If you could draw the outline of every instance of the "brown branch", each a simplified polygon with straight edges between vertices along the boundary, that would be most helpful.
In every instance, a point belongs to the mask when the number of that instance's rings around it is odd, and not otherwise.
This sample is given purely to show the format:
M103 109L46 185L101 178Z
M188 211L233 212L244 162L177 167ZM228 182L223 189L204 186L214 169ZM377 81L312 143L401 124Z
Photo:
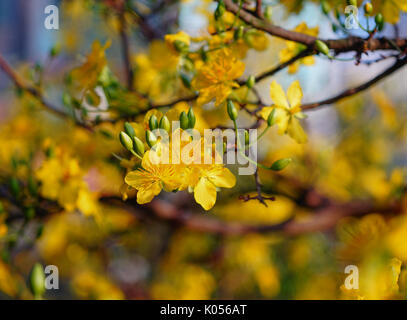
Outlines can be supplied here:
M0 53L0 69L2 69L6 75L7 75L17 88L26 92L33 96L38 102L44 106L47 110L56 115L64 118L68 117L68 114L54 106L47 101L45 99L41 93L38 89L32 86L25 84L24 82L14 70L8 63ZM85 129L92 131L92 128L83 123L75 123Z
M284 62L269 70L264 72L259 75L255 77L256 83L261 81L275 74L280 71L299 60L303 58L313 54L314 52L315 51L309 49L305 49L298 54L293 57L285 62ZM239 81L240 86L241 85L245 84L247 80L243 80Z
M331 104L340 100L347 97L352 96L356 94L369 88L381 80L390 75L401 68L407 64L407 56L402 59L398 59L393 65L369 81L358 86L344 91L341 93L333 97L317 102L313 103L305 104L301 106L302 110L307 110L314 109L320 106L325 105Z
M262 0L256 0L256 13L257 17L262 18L263 18L262 5Z
M127 27L125 18L124 13L124 11L121 11L119 15L120 27L120 32L119 30L121 43L121 44L124 68L124 72L126 76L127 89L130 91L133 89L133 69L131 63L131 58L129 40L127 32Z
M267 21L258 18L254 15L247 11L241 10L239 12L239 6L232 1L234 0L224 0L225 5L227 10L235 14L239 14L240 19L256 28L265 32L273 36L303 44L310 48L314 48L314 44L317 39L316 37L282 28L269 23ZM379 50L394 50L394 47L384 38L373 38L368 40L358 37L349 37L345 39L323 40L329 47L337 53L343 52L356 51L361 52ZM404 50L407 48L407 39L392 39L392 42L396 43L397 46Z
M200 214L193 214L185 210L180 210L174 205L166 201L155 199L147 206L156 218L178 224L193 231L225 235L239 235L251 233L266 233L277 232L288 236L292 236L319 231L326 231L332 229L341 218L348 216L362 216L370 213L395 214L401 213L402 208L400 203L393 203L381 206L375 206L371 202L361 201L355 201L344 204L334 204L321 209L314 214L309 219L298 221L291 219L278 224L264 225L248 225L239 223L223 221ZM131 211L139 211L131 205L126 205L126 208ZM272 208L269 213L272 214Z

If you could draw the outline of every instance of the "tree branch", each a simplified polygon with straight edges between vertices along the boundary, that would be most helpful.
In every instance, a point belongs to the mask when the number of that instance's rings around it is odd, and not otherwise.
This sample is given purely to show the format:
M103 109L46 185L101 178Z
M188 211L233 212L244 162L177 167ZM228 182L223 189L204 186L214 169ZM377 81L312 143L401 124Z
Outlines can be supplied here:
M224 0L225 5L227 10L235 14L239 14L240 19L256 28L265 32L273 36L303 44L310 48L315 49L314 44L317 38L309 35L289 30L273 25L262 19L257 18L256 16L245 10L239 10L239 6L232 1L234 0ZM385 38L372 38L367 40L359 37L349 37L345 39L323 40L328 46L331 49L337 53L353 51L361 52L379 50L395 50L394 46L391 42L395 43L400 48L404 51L407 47L407 39L393 39L389 40Z
M342 99L356 94L369 88L384 78L388 76L401 68L407 64L407 56L402 59L398 59L393 65L369 81L358 86L344 91L341 93L335 96L318 102L301 105L301 110L309 110L314 109L320 106L325 105L331 104L338 101Z

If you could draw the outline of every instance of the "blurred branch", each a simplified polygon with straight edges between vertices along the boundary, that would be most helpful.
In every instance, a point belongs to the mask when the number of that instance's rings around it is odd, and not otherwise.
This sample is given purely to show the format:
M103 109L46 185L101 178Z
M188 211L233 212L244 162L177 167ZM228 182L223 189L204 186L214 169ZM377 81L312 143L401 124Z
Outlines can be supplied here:
M222 221L202 214L194 214L188 210L178 208L173 204L164 200L155 199L150 203L141 208L133 199L124 204L120 199L114 198L104 198L103 200L110 204L122 205L127 210L138 216L141 215L146 218L152 218L173 223L194 231L208 233L223 235L239 235L253 233L270 233L277 232L288 236L292 236L314 232L329 231L342 218L348 216L362 216L371 213L394 214L398 214L402 212L402 207L400 202L375 206L369 201L355 201L343 204L330 204L319 209L308 219L302 219L299 221L292 219L276 224L249 225L240 223ZM145 215L142 213L143 208L148 208L150 212ZM272 209L269 214L273 214Z
M333 97L317 102L313 103L305 104L301 106L302 110L308 110L316 108L320 106L325 105L331 104L338 101L342 99L356 94L369 88L381 80L398 70L407 64L407 56L402 59L397 59L395 63L390 67L369 81L358 86L347 90Z
M69 115L46 101L41 92L36 88L25 83L8 63L0 53L0 67L4 72L10 79L18 89L28 93L31 95L49 111L54 114L60 117L68 117ZM88 130L92 130L90 126L84 125L86 124L76 122L76 124Z
M131 63L131 58L128 34L127 33L127 26L124 14L124 13L123 9L119 14L120 28L120 36L123 59L124 69L125 76L126 74L127 89L131 91L133 88L133 69Z
M225 5L227 10L235 14L239 14L240 19L249 24L257 29L264 31L269 34L283 39L300 43L305 45L310 49L315 49L315 42L317 38L313 36L293 31L287 30L278 26L276 26L264 20L259 18L247 11L243 10L239 10L239 6L232 1L234 0L224 0ZM322 40L327 44L330 49L335 50L336 53L354 51L361 52L379 50L394 50L394 46L385 38L372 38L366 39L351 36L344 39L326 40ZM397 46L403 50L406 50L407 46L407 39L391 39Z

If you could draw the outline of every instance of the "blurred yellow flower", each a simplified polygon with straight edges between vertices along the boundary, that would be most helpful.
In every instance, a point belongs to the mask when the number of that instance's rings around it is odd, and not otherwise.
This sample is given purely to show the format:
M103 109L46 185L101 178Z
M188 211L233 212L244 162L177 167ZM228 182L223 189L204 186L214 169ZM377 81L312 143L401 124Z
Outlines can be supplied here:
M306 49L306 46L296 42L290 41L286 41L286 47L280 53L280 59L281 63L285 62L297 55L302 51ZM306 66L312 65L316 62L313 56L309 56L300 59L296 61L288 66L288 72L292 74L297 72L300 64L308 65ZM317 36L319 31L318 27L313 28L309 28L305 22L301 22L293 31L313 36Z
M287 97L285 94L281 86L275 81L272 82L270 90L270 94L273 101L274 105L270 107L265 107L260 111L260 115L266 120L271 112L275 109L275 122L279 129L279 134L287 134L299 143L303 143L307 142L307 137L299 122L299 118L303 118L301 111L301 101L303 94L298 80L291 84L287 91Z

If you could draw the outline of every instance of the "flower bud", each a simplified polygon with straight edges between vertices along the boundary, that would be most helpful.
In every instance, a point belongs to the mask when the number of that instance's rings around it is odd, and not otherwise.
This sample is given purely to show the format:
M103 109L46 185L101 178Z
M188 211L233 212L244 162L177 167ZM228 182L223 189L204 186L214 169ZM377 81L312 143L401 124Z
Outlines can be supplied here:
M128 151L132 151L133 149L133 142L129 135L122 131L121 130L119 137L120 141L124 148L128 150Z
M222 17L225 12L225 5L223 1L224 0L220 0L214 14L215 20L217 20Z
M383 15L380 13L379 13L375 16L375 20L376 24L378 30L380 31L382 30L384 26L384 22Z
M11 177L10 182L10 188L11 192L14 197L18 197L20 193L20 185L18 179L15 177Z
M254 76L252 75L251 75L246 82L246 84L249 89L253 88L256 82L256 80Z
M264 13L264 17L268 20L270 21L272 17L273 11L273 10L272 6L267 6L265 9Z
M229 116L232 121L236 121L236 120L238 116L238 112L232 100L227 100L227 111Z
M269 127L273 126L275 123L275 119L276 121L275 117L276 109L275 107L270 113L267 119L267 123Z
M329 56L329 48L326 44L326 43L320 40L316 40L315 42L315 46L317 50L325 55Z
M250 144L250 140L249 133L246 129L244 132L245 138L245 145L249 145Z
M357 0L347 0L348 5L351 5L357 7Z
M145 151L144 147L144 143L136 136L133 137L134 146L134 150L139 156L143 156Z
M152 148L157 142L157 138L152 131L148 130L146 132L146 141L149 147Z
M325 0L324 0L321 2L321 6L322 12L326 15L328 15L331 9L331 7L329 3Z
M180 53L184 53L188 52L189 48L189 46L186 42L179 40L175 40L173 44L175 49Z
M187 114L186 115L185 111L182 111L179 118L181 128L184 130L188 129L189 127L189 120Z
M244 27L242 26L238 26L240 27L236 29L234 33L234 40L239 40L243 37L244 33Z
M181 74L180 77L183 84L187 89L191 89L191 81L188 77L187 75L183 74Z
M26 209L25 212L25 218L28 220L30 220L35 217L35 213L36 213L34 208L30 207Z
M154 115L152 115L149 119L149 126L150 130L154 130L158 128L158 121L156 116Z
M189 123L188 128L192 128L191 129L195 127L196 121L196 116L195 116L192 108L190 108L187 115L188 117Z
M159 128L165 130L167 132L171 131L170 130L170 122L168 118L164 115L160 120L159 124Z
M274 162L270 168L275 171L280 171L287 167L292 161L292 159L290 158L282 158L284 159L280 159Z
M30 275L29 282L30 288L33 294L36 299L40 299L42 297L45 292L45 277L44 270L42 265L38 263L36 263L33 267Z
M125 122L124 126L124 130L127 135L131 138L133 138L135 135L135 131L133 127L129 122Z
M371 3L370 2L366 2L368 3L365 3L364 8L364 10L366 14L367 15L371 14L372 10L373 12L373 7Z

